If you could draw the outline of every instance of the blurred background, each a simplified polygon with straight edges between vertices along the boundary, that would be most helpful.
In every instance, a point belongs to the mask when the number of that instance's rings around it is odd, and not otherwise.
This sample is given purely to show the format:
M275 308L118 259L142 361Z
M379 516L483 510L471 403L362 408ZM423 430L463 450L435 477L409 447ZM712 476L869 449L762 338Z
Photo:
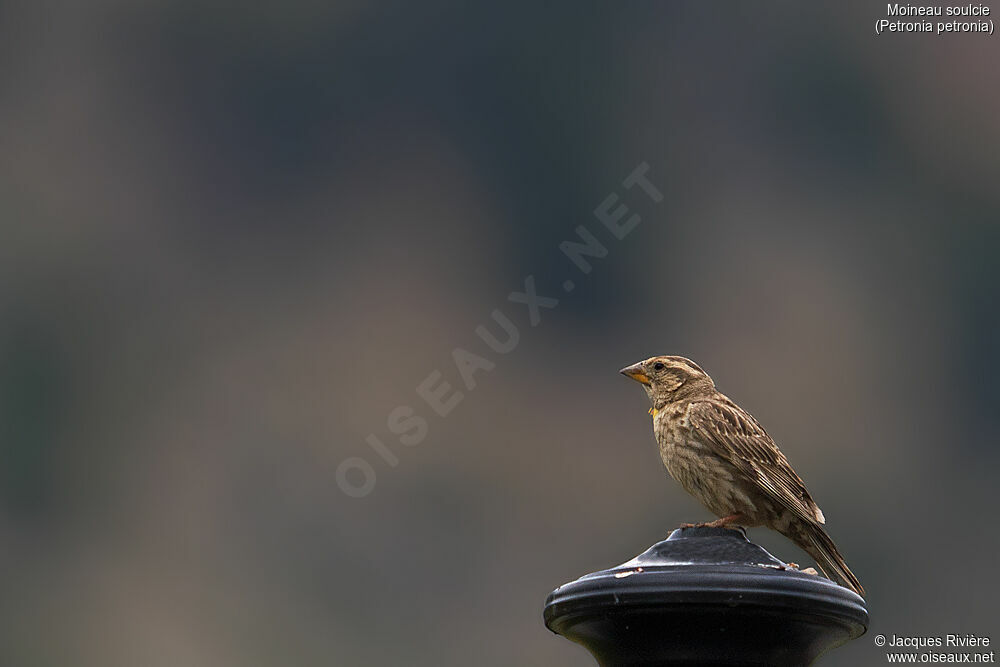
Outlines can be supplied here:
M544 629L540 613L546 594L562 582L626 561L682 523L712 518L661 469L642 390L616 373L622 366L658 353L689 355L767 426L822 506L832 535L869 591L870 635L823 658L825 665L879 664L872 635L995 632L997 419L1000 323L1000 75L997 38L980 35L873 34L885 6L833 3L573 3L469 8L460 3L258 2L253 7L208 2L0 2L0 663L13 666L336 665L590 665L587 652ZM584 277L558 249L582 224L609 249ZM516 350L496 355L473 333L497 307L520 329ZM612 193L643 220L623 241L615 240L592 213ZM465 398L443 419L415 391L434 370ZM375 485L364 498L349 497L335 481L339 464L355 456L370 464ZM386 416L401 404L427 420L426 438L409 447L388 429ZM506 300L531 274L540 294L561 298L532 328L525 306ZM458 346L495 362L467 392L451 356ZM812 562L777 534L757 528L750 537L787 561ZM664 198L659 204L620 183L642 161ZM374 434L399 462L391 467L365 440Z

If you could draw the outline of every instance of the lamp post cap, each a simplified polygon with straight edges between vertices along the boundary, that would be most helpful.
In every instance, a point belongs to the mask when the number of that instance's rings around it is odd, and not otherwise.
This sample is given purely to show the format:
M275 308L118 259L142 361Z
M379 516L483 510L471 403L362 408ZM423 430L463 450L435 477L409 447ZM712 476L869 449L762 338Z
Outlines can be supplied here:
M739 655L739 664L753 664L757 655L763 665L806 665L822 652L864 634L868 625L868 612L861 596L824 578L796 570L748 540L741 529L696 527L679 529L638 556L614 568L588 574L551 592L545 604L544 617L547 628L587 647L603 665L725 664Z

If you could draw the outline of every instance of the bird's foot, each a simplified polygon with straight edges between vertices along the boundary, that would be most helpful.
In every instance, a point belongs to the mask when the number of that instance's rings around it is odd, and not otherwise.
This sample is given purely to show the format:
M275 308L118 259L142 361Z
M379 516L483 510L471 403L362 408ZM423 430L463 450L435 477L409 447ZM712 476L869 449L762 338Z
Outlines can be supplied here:
M712 522L686 523L679 524L679 529L706 528L715 528L724 527L726 528L733 527L732 524L724 523L719 523L717 520Z
M787 562L789 563L785 563L786 568L795 569L795 570L799 570L799 566L797 563L791 562Z
M739 528L736 522L744 518L739 514L734 514L729 516L723 517L710 522L688 523L683 523L678 526L682 529L697 528Z
M732 526L737 522L743 518L741 514L735 514L720 518L714 521L702 524L699 524L699 527L722 528L728 528Z

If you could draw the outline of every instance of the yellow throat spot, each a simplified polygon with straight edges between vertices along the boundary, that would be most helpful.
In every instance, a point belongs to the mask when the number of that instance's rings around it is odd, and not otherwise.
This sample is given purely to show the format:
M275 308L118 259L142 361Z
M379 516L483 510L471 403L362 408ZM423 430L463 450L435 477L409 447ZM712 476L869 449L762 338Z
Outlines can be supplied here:
M659 410L654 408L650 408L648 412L653 418L655 418L659 412Z

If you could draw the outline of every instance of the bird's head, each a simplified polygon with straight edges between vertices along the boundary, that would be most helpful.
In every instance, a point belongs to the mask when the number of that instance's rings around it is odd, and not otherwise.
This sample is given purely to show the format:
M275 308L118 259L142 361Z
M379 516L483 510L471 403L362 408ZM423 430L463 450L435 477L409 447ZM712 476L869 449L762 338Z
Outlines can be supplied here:
M705 371L691 360L680 356L655 356L622 369L621 373L641 384L649 397L654 410L659 410L669 403L684 399L710 395L715 391L715 384Z

